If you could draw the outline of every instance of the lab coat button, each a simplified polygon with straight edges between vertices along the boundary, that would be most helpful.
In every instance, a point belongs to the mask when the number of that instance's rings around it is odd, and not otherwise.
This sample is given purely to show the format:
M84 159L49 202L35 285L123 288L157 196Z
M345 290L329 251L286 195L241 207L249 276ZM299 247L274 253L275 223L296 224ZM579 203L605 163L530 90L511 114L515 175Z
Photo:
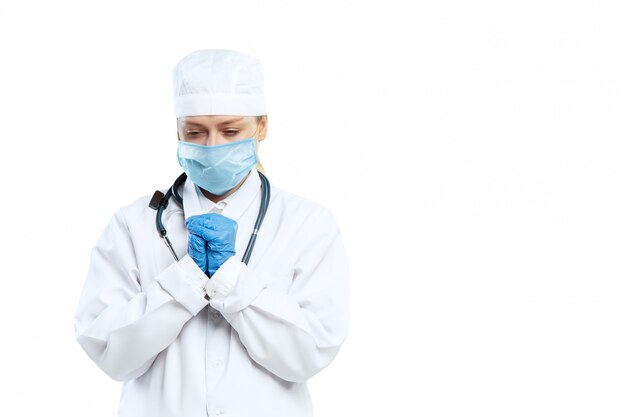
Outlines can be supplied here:
M218 409L218 410L215 411L215 413L218 417L219 416L223 415L223 412L222 411Z
M215 321L216 320L220 318L220 314L216 312L215 311L212 315L212 317Z
M213 368L217 368L221 366L223 362L222 361L222 360L217 359L219 360L214 360L211 365Z

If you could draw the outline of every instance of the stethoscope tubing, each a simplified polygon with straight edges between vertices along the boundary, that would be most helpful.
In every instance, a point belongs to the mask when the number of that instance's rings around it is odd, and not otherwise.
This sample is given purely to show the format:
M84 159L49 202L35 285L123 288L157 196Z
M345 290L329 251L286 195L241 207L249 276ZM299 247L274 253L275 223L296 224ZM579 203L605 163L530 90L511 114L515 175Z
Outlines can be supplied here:
M180 186L184 183L187 178L186 173L182 173L175 181L173 185L168 190L165 195L158 191L155 193L149 207L156 208L156 226L157 230L176 261L180 261L179 260L167 235L167 231L162 222L162 214L169 201L170 197L174 196L174 201L183 209L183 199L178 190ZM267 210L271 196L270 183L266 176L262 173L258 172L261 182L261 189L262 191L260 209L250 238L242 259L242 263L248 264L249 260L256 242L256 239ZM154 203L159 194L163 196L155 203ZM158 207L154 207L153 204L158 204Z

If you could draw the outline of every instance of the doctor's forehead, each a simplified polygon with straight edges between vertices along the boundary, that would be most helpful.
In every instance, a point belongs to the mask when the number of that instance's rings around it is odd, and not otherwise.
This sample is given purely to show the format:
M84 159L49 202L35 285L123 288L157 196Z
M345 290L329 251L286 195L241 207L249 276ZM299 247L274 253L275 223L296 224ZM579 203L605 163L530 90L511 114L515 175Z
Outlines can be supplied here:
M233 124L241 122L245 122L251 117L241 116L217 115L212 115L208 116L189 116L181 117L177 119L179 125L185 126L189 125L206 126L216 126L220 125Z

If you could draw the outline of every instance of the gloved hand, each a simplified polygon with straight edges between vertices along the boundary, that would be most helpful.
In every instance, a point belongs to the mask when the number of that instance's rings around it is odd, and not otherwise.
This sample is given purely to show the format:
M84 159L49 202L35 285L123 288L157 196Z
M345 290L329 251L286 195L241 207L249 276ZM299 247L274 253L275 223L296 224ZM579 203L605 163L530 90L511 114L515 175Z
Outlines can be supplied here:
M188 249L188 253L196 263L209 277L213 275L218 268L229 258L235 255L235 243L238 223L227 217L217 213L204 213L206 214L190 216L185 223L189 232Z

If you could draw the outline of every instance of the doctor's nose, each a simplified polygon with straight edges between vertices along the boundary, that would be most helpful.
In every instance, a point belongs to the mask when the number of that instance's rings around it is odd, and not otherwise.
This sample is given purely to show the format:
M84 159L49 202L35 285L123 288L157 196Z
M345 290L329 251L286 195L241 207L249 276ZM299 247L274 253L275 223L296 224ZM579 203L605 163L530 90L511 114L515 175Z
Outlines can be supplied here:
M219 130L207 133L205 132L200 134L196 134L189 136L189 140L201 145L208 146L212 146L221 144L229 142L220 134Z

